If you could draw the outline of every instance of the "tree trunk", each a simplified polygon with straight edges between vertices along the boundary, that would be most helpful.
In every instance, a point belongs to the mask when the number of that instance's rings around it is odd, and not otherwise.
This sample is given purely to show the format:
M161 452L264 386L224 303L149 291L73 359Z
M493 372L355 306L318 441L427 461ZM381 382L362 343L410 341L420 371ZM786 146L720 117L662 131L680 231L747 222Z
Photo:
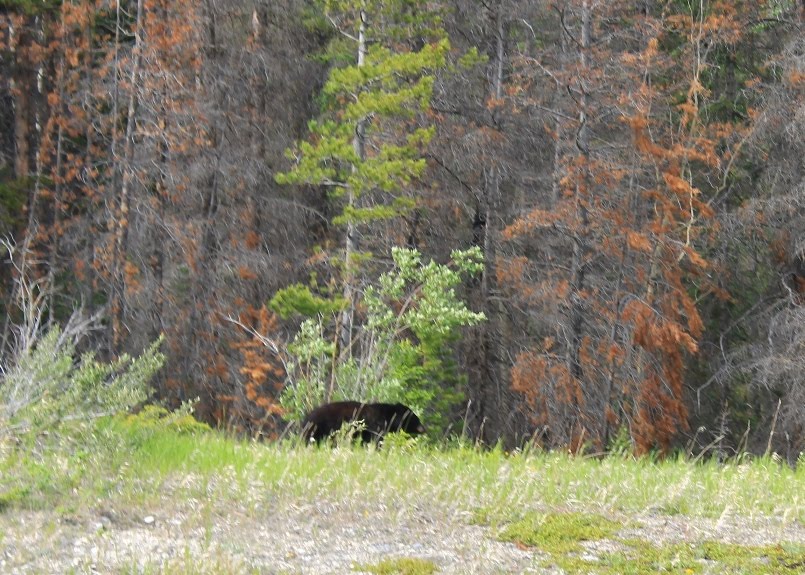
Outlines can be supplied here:
M129 214L130 195L133 177L134 138L136 122L138 79L143 39L144 0L138 0L135 27L135 41L129 78L129 87L130 91L127 106L123 159L118 164L117 172L122 172L122 181L117 201L117 209L114 215L114 238L112 272L111 324L112 332L111 350L114 355L121 353L124 334L126 271L128 244ZM119 20L120 6L118 1L118 22Z
M491 445L505 434L507 410L505 406L508 392L504 389L501 371L502 344L500 329L503 313L500 302L492 298L497 291L495 269L501 222L503 218L500 212L500 167L494 161L483 169L483 186L482 193L473 223L474 243L482 248L485 266L480 279L478 300L488 320L473 328L474 342L469 360L473 366L475 385L470 389L469 401L470 431L477 439ZM503 72L505 61L505 46L502 8L499 7L495 15L495 54L488 94L497 100L503 98Z
M342 357L347 358L352 355L351 345L355 303L355 285L356 280L353 259L358 250L356 223L350 220L346 224L344 259L344 282L343 295L345 302L345 307L341 314L339 321L340 325L339 346ZM367 12L361 8L359 14L360 22L359 27L357 64L358 68L364 66L367 49L366 36ZM353 146L358 161L363 161L366 155L365 144L367 117L357 121ZM350 207L354 207L358 200L353 189L348 189L347 194L347 202Z
M591 9L587 0L583 0L582 5L581 41L579 48L582 73L579 84L579 105L578 117L579 127L576 133L576 145L583 161L582 172L578 177L575 196L578 227L573 231L571 269L569 322L570 326L569 343L567 350L567 366L569 374L579 383L583 375L581 367L580 354L583 335L583 319L584 309L582 293L585 289L586 255L588 251L587 240L589 228L589 216L585 198L589 190L589 129L587 123L588 96L584 81L584 72L588 69L587 52L590 47L591 25Z
M14 165L14 171L16 179L20 179L30 176L30 133L32 108L31 101L35 85L34 68L27 53L32 44L31 31L32 23L25 19L18 33L19 38L16 44L12 82L13 86L14 126L14 142L15 146Z

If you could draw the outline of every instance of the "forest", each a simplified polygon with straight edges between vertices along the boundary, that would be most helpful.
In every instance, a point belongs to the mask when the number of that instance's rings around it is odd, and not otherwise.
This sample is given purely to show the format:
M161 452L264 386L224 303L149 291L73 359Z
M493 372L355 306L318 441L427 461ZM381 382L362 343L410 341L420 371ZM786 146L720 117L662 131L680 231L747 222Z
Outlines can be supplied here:
M0 321L0 390L10 385L4 376L45 342L73 342L78 354L110 361L159 346L165 357L149 400L174 408L191 401L198 420L240 433L276 438L313 405L332 400L402 401L418 412L434 437L594 453L617 449L664 453L680 448L726 458L742 452L776 453L793 463L805 448L805 6L794 0L0 0Z

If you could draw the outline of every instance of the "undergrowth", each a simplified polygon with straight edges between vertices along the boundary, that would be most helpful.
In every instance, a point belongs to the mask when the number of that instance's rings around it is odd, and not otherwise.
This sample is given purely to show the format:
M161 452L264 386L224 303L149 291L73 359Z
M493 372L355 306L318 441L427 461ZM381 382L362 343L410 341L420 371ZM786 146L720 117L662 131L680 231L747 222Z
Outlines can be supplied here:
M523 512L567 507L594 512L617 511L627 513L644 512L717 518L726 513L746 517L775 516L784 523L805 520L805 473L763 458L737 463L691 462L684 458L655 461L625 457L589 459L558 453L506 453L499 449L483 450L462 446L448 448L392 441L382 448L343 445L336 448L305 446L291 440L274 444L235 439L207 429L185 414L172 418L163 411L148 409L138 415L102 419L67 452L47 450L47 443L57 439L44 435L23 443L0 445L0 510L16 507L43 508L56 506L65 499L93 501L99 498L143 502L161 497L165 483L179 482L179 490L217 489L219 497L241 500L251 486L260 485L262 496L290 503L315 497L339 498L357 496L366 501L395 500L425 500L431 505L465 509L475 514L484 509L496 509L497 520L514 521L522 519ZM190 475L193 482L176 481Z

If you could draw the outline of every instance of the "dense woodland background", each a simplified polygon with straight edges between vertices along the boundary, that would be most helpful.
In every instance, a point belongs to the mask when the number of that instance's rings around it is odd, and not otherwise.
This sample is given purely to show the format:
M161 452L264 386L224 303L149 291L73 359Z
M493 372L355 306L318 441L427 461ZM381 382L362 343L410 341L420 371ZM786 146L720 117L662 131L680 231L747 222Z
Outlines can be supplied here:
M232 429L276 435L286 426L279 395L295 382L289 348L305 315L316 317L331 365L323 398L338 397L337 365L369 353L363 334L369 312L361 297L390 267L392 246L416 248L426 260L449 264L452 250L479 247L485 261L480 274L464 276L456 294L487 320L460 328L434 344L413 328L396 335L413 350L397 383L432 387L425 411L437 434L463 433L486 443L536 441L547 447L602 449L627 446L639 452L683 446L727 456L738 450L774 450L793 461L805 446L805 6L794 0L0 0L0 225L4 264L0 270L3 365L9 365L53 323L104 358L139 352L164 333L167 364L156 381L155 397L172 405L198 397L197 417ZM415 289L389 309L419 309L426 318L424 290Z

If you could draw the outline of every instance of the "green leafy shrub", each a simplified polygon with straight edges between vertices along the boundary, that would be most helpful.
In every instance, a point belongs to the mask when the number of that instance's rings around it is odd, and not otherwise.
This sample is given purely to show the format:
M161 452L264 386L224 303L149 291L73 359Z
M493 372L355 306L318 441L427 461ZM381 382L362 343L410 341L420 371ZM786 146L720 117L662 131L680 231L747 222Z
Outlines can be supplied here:
M137 358L124 355L112 362L99 362L92 353L76 354L74 339L54 328L42 335L36 334L33 345L22 348L0 381L0 509L20 505L47 508L82 484L94 485L102 491L108 481L97 474L98 466L121 466L132 448L142 445L159 432L167 430L175 434L196 433L208 428L192 419L190 403L173 413L157 406L147 406L134 416L126 413L149 396L149 381L164 363L164 355L158 350L163 338L158 339Z
M76 362L74 343L68 338L63 338L57 326L44 335L35 346L23 352L6 374L0 385L0 437L7 435L38 434L44 431L55 431L63 428L73 431L80 430L95 419L127 410L146 399L150 379L163 365L165 357L159 350L163 338L156 341L137 358L125 355L107 364L96 360L93 353L85 353Z
M125 415L122 420L123 427L136 430L157 430L168 429L182 435L194 435L211 431L210 426L195 419L192 415L192 403L184 403L182 407L172 412L158 405L147 405L136 414Z
M460 327L477 324L485 319L483 314L471 311L455 292L464 276L479 273L484 263L479 248L453 252L450 265L422 261L420 253L412 249L392 248L394 267L365 290L361 307L365 312L365 318L351 346L355 353L338 355L333 334L337 325L336 314L323 315L303 322L293 342L289 346L288 381L280 402L291 419L301 419L306 412L327 399L341 399L405 403L424 416L426 426L438 429L444 424L441 415L463 398L462 381L452 357L452 344L457 340Z
M529 513L520 520L513 523L506 527L499 535L502 540L516 542L529 546L533 546L552 553L568 553L578 549L581 542L598 540L610 537L620 528L620 524L600 516L581 513L553 513L545 514Z

